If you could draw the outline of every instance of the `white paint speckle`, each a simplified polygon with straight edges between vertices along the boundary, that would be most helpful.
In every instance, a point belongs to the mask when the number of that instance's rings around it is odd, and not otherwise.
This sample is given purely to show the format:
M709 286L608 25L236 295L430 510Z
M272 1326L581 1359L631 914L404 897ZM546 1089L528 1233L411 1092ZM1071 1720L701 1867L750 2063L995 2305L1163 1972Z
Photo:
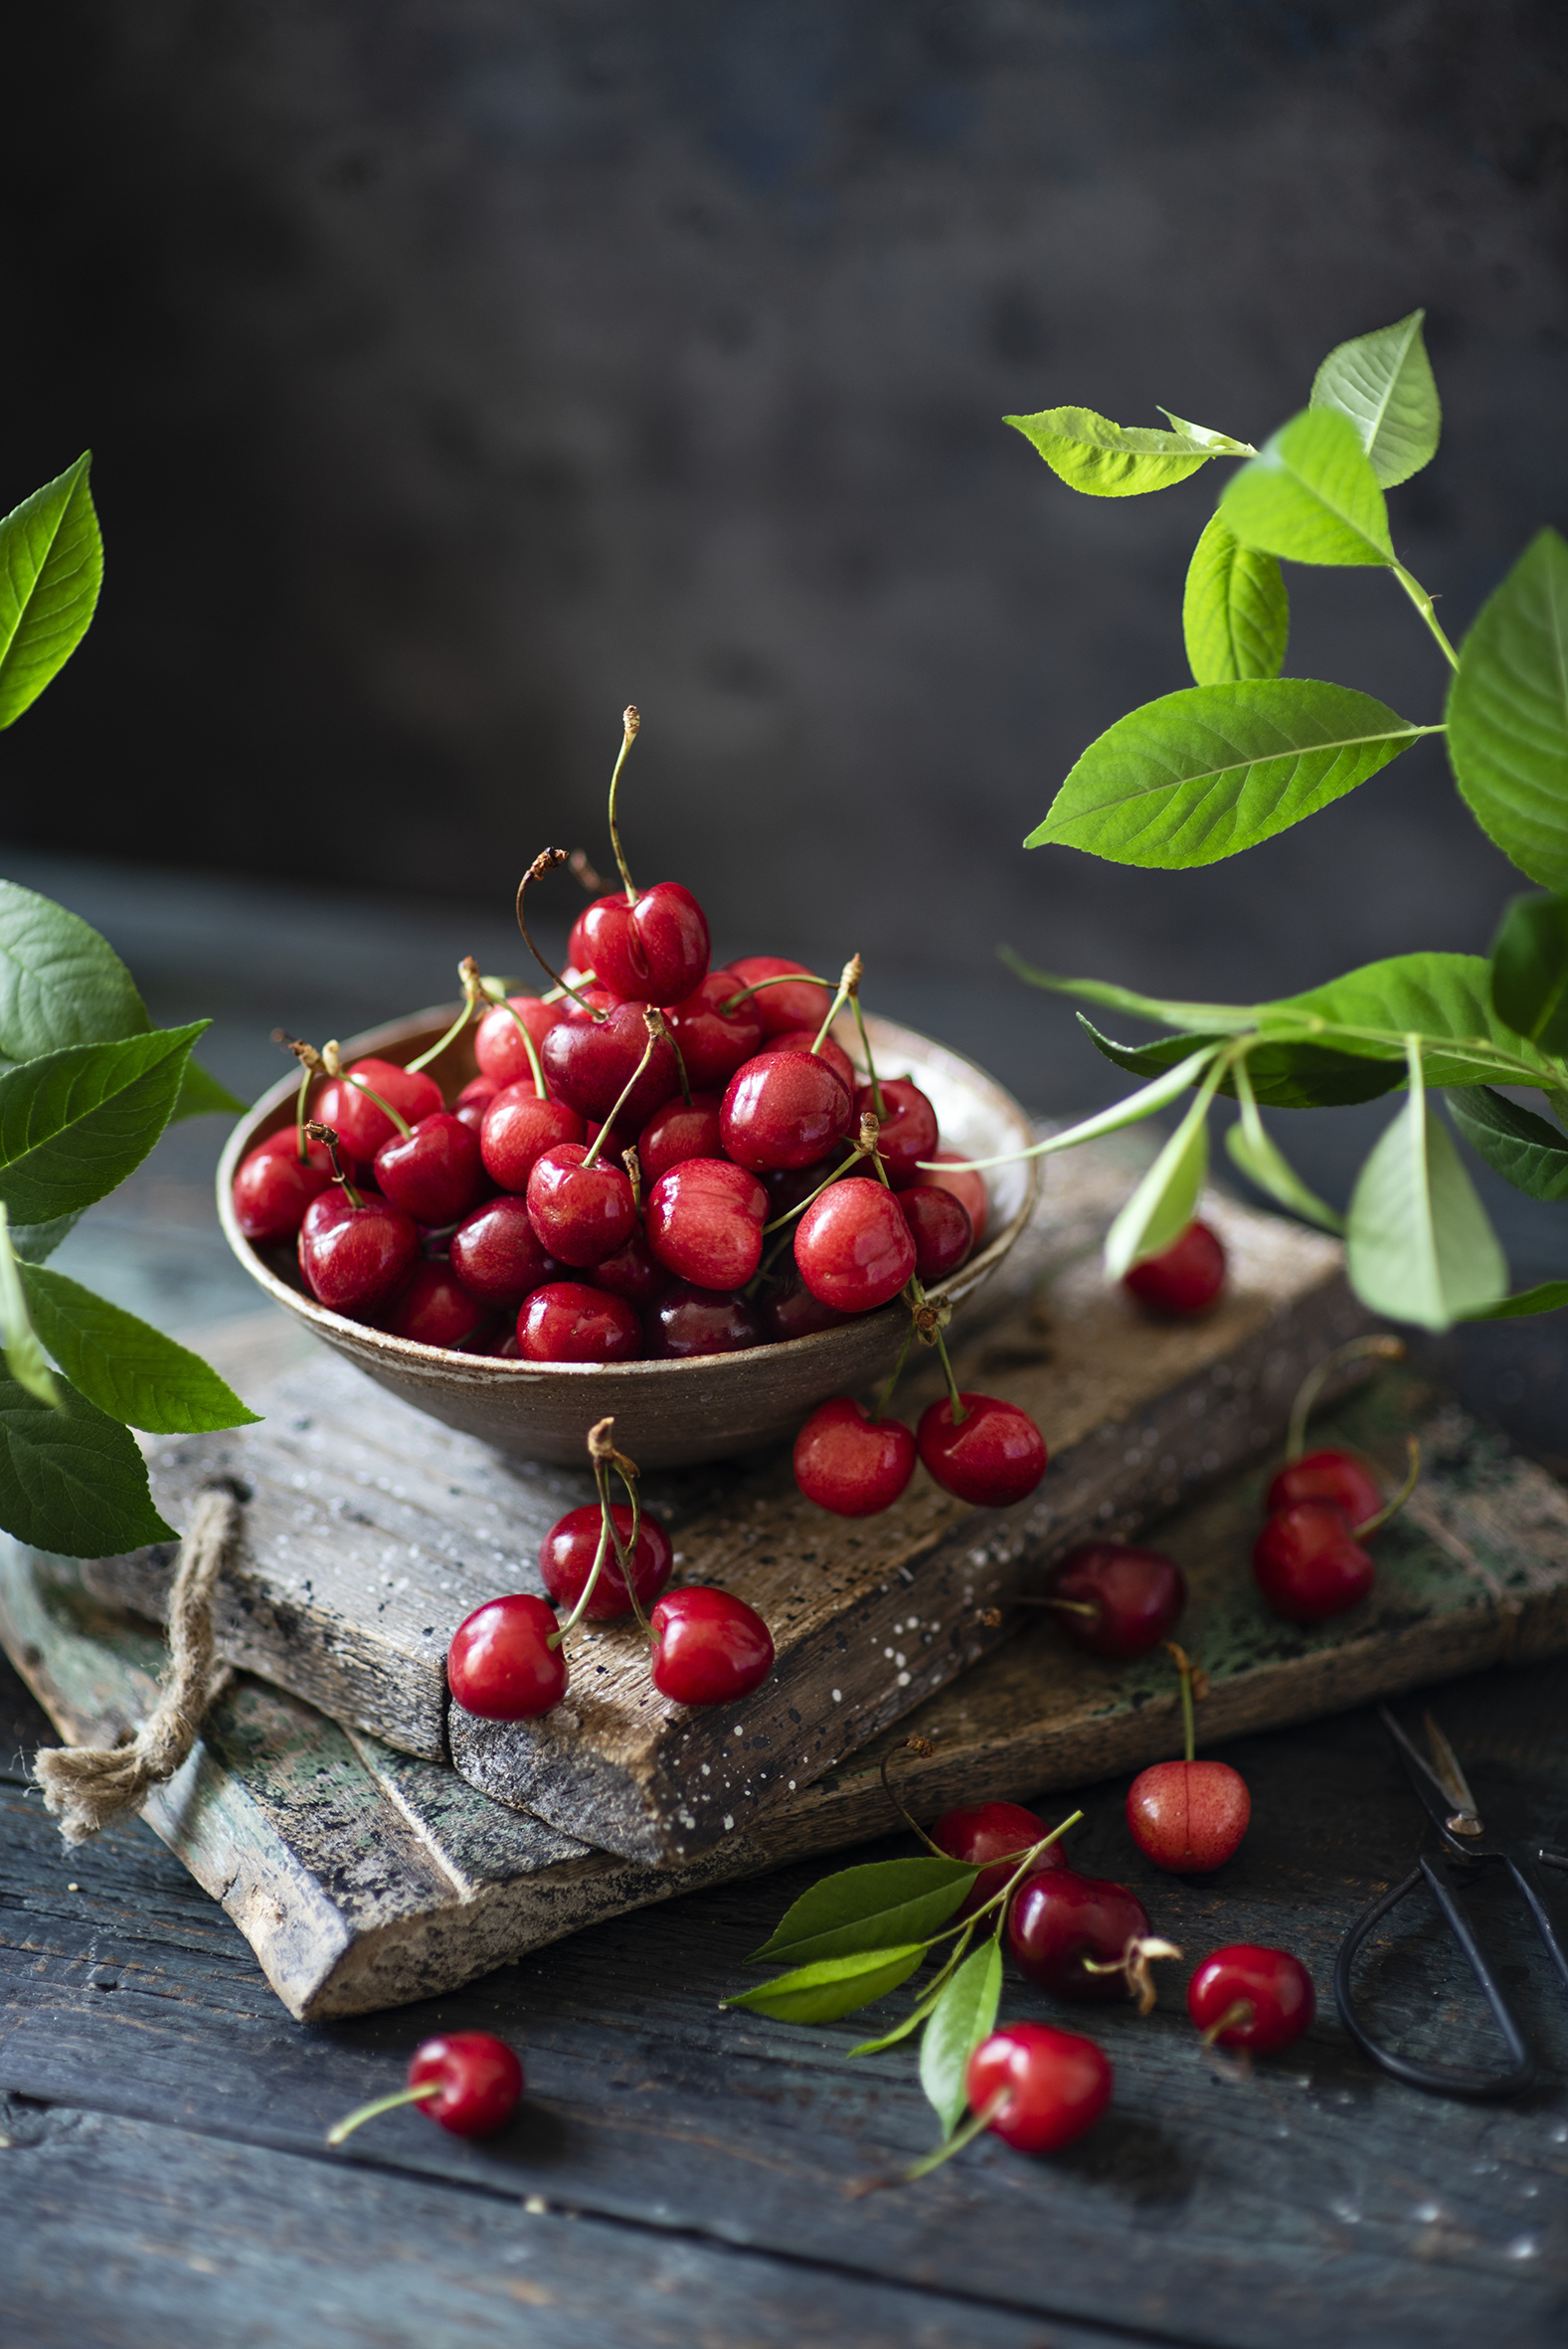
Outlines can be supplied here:
M833 1703L838 1704L842 1702L842 1692L835 1688L831 1693Z
M723 1817L723 1826L726 1831L733 1831L735 1824L734 1816L726 1813Z

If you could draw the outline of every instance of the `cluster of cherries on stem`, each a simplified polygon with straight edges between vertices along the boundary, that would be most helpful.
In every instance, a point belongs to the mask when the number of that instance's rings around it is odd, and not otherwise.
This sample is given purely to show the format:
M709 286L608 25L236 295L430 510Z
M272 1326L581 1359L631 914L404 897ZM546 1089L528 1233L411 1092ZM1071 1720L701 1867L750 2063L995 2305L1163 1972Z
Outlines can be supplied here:
M1407 1479L1392 1500L1387 1500L1371 1463L1340 1446L1304 1451L1307 1418L1323 1382L1333 1370L1359 1358L1400 1359L1406 1351L1401 1340L1375 1334L1341 1347L1312 1372L1298 1395L1289 1430L1286 1462L1267 1488L1266 1521L1254 1545L1252 1570L1271 1610L1291 1622L1308 1626L1348 1611L1368 1598L1375 1578L1375 1563L1363 1543L1403 1508L1415 1487L1421 1463L1417 1441L1409 1438Z

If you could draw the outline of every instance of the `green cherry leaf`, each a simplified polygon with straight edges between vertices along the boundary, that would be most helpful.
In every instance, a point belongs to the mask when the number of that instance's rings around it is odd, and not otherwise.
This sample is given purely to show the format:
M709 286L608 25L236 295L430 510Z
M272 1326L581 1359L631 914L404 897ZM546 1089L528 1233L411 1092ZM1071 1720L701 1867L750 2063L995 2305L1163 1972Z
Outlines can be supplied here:
M1214 454L1252 456L1258 452L1253 446L1220 432L1193 424L1176 416L1161 405L1158 410L1167 420L1174 432Z
M36 1264L47 1261L79 1222L83 1211L79 1210L41 1223L11 1225L11 1238L16 1255L24 1261Z
M102 578L102 547L88 486L90 454L86 452L69 470L34 493L0 521L0 727L7 727L29 707L71 655L90 623Z
M1342 1235L1345 1221L1338 1213L1315 1195L1294 1171L1260 1123L1252 1128L1240 1122L1228 1128L1225 1138L1228 1155L1242 1174L1289 1211L1336 1235Z
M1490 1168L1513 1186L1533 1198L1556 1203L1568 1200L1568 1136L1538 1116L1487 1087L1452 1089L1448 1095L1449 1110L1461 1134Z
M728 2008L745 2008L780 2021L804 2024L831 2021L871 2003L900 1986L917 1969L926 1954L925 1941L900 1946L866 1950L804 1964L724 2002Z
M1210 519L1197 544L1186 577L1182 616L1185 646L1191 672L1199 686L1278 676L1283 666L1290 629L1289 600L1277 556L1241 546L1218 513Z
M4 1205L0 1202L0 1332L3 1336L5 1364L12 1378L33 1397L54 1410L60 1407L60 1391L49 1368L33 1323L21 1267L14 1252Z
M19 1224L41 1224L87 1207L115 1187L146 1156L165 1128L177 1097L191 1045L210 1023L200 1020L180 1029L156 1030L111 1043L68 1047L0 1074L0 1195Z
M1207 1119L1212 1090L1206 1084L1111 1225L1104 1244L1104 1265L1109 1278L1117 1281L1137 1262L1164 1251L1192 1220L1207 1173Z
M1464 1315L1462 1319L1475 1320L1518 1318L1556 1311L1568 1306L1568 1280L1555 1280L1546 1282Z
M1276 835L1349 793L1434 728L1413 725L1373 698L1345 687L1313 680L1262 678L1178 690L1126 715L1089 747L1066 778L1045 819L1023 844L1071 846L1121 864L1159 869L1186 869L1211 864Z
M1027 416L1009 416L1002 420L1025 436L1060 478L1084 494L1112 497L1137 495L1168 487L1186 478L1220 451L1188 432L1122 427L1085 408L1065 407Z
M1425 1051L1425 1082L1434 1087L1513 1083L1548 1088L1561 1084L1562 1072L1553 1059L1500 1020L1491 1002L1490 966L1481 957L1428 952L1391 958L1363 967L1315 990L1257 1008L1257 1025L1265 1036L1282 1031L1318 1037L1346 1053L1403 1062L1406 1035L1417 1034Z
M147 1031L150 1021L137 990L119 957L89 925L51 900L10 881L0 881L0 1059L16 1064L71 1045L117 1040Z
M809 1960L835 1958L929 1936L947 1922L975 1881L977 1870L934 1856L868 1864L841 1871L816 1883L791 1905L773 1934L749 1962L786 1959L800 1966Z
M921 2085L938 2114L945 2135L951 2135L967 2108L965 2082L968 2064L973 2051L994 2029L1002 1984L1001 1954L994 1937L989 1936L965 1959L946 1985L927 2023L920 2050Z
M1448 702L1449 752L1458 786L1478 823L1520 871L1545 889L1568 892L1568 545L1555 530L1542 529L1484 606L1463 643Z
M1392 325L1339 344L1319 366L1309 397L1309 408L1336 410L1350 422L1381 486L1396 486L1424 467L1438 451L1441 429L1441 405L1422 336L1425 309L1417 309Z
M1491 999L1496 1012L1512 1029L1557 1056L1568 1052L1568 896L1519 896L1509 903L1491 951Z
M152 1505L146 1466L133 1436L64 1381L59 1384L59 1408L51 1408L7 1375L0 1374L0 1527L21 1541L41 1550L76 1557L107 1557L178 1537Z
M1349 1056L1320 1045L1272 1040L1255 1045L1248 1054L1247 1067L1257 1100L1262 1106L1288 1108L1341 1106L1375 1098L1397 1088L1403 1071L1370 1058ZM1125 1046L1101 1034L1082 1012L1078 1020L1103 1055L1131 1073L1153 1077L1206 1046L1218 1046L1221 1037L1192 1034L1158 1039L1142 1046ZM1217 1091L1230 1097L1236 1091L1233 1075L1221 1078Z
M1374 1311L1436 1332L1496 1303L1507 1291L1507 1266L1495 1234L1445 1128L1431 1117L1418 1057L1413 1055L1408 1100L1362 1167L1351 1198L1347 1227L1347 1266L1355 1293Z
M1005 944L998 949L999 959L1026 984L1174 1028L1202 1027L1215 1033L1244 1033L1256 1024L1257 1007L1218 1004L1147 996L1109 982L1077 979L1049 973L1031 965ZM1190 1050L1197 1039L1186 1038L1183 1049Z
M1383 492L1353 425L1334 409L1306 409L1267 441L1258 456L1239 470L1225 488L1218 508L1227 526L1243 545L1281 557L1313 565L1388 566L1395 562Z
M132 1315L99 1298L69 1277L32 1264L21 1274L37 1331L56 1361L82 1392L112 1418L150 1433L187 1435L258 1422L258 1418L203 1359Z

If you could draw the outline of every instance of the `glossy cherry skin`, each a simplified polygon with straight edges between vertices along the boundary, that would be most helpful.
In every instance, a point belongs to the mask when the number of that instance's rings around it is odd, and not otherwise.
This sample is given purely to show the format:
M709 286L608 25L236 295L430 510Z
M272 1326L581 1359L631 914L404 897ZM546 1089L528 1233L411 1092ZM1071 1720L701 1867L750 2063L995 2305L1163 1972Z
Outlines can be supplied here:
M376 1154L374 1168L377 1183L383 1194L425 1226L440 1227L462 1218L487 1187L478 1138L455 1116L442 1109L421 1120L406 1138L394 1135Z
M727 1015L721 1006L738 993L738 984L727 970L709 973L692 994L666 1011L666 1021L686 1068L688 1084L695 1091L722 1091L732 1075L761 1049L764 1032L753 1001L743 1002Z
M896 1189L924 1180L918 1162L932 1159L939 1142L938 1117L928 1097L909 1080L881 1080L883 1113L879 1127L878 1150L891 1183ZM854 1126L857 1131L861 1117L876 1109L873 1088L868 1084L860 1087L854 1098Z
M1109 1540L1083 1544L1068 1554L1050 1580L1049 1596L1095 1609L1092 1617L1063 1608L1051 1611L1058 1628L1073 1643L1103 1657L1121 1661L1149 1651L1169 1636L1186 1602L1185 1578L1172 1559L1153 1549Z
M1385 1505L1381 1486L1370 1464L1356 1455L1333 1447L1310 1452L1281 1468L1270 1483L1266 1498L1266 1511L1272 1514L1298 1502L1326 1502L1340 1509L1353 1529L1378 1515Z
M813 1039L827 1015L832 998L828 990L811 980L802 965L784 958L756 955L734 961L727 967L739 990L756 986L760 981L801 974L799 982L767 987L750 998L767 1037L780 1035L808 1027Z
M532 1083L532 1067L518 1022L519 1018L537 1048L564 1011L561 1001L547 1004L536 996L524 994L508 996L510 1010L498 1004L482 1015L474 1032L474 1053L480 1072L501 1087L516 1083Z
M539 1551L541 1575L553 1603L569 1612L574 1609L593 1571L603 1533L602 1511L597 1504L570 1511L546 1535ZM643 1513L631 1558L636 1594L645 1612L667 1583L672 1567L673 1551L667 1533L655 1518ZM592 1621L613 1620L632 1611L625 1581L613 1545L609 1544L585 1615ZM612 1506L613 1522L623 1544L630 1542L632 1512L628 1504Z
M817 1029L801 1028L787 1031L770 1039L769 1049L783 1051L793 1050L817 1054L838 1076L852 1097L857 1083L857 1075L849 1055L831 1035L824 1038L817 1050Z
M802 1280L791 1254L775 1265L756 1302L765 1336L777 1341L786 1341L842 1326L852 1318L815 1298Z
M793 1446L793 1471L798 1488L809 1501L836 1515L851 1518L867 1517L890 1507L907 1490L917 1459L915 1439L903 1422L887 1418L872 1420L857 1399L837 1395L820 1404L801 1427Z
M446 1262L428 1259L417 1264L408 1283L378 1317L379 1326L394 1336L448 1350L460 1348L482 1328L489 1318L489 1309L473 1297Z
M551 1710L566 1693L569 1675L564 1643L552 1647L548 1641L560 1629L555 1613L545 1600L531 1594L510 1594L487 1601L463 1620L453 1635L446 1658L447 1685L454 1703L479 1718L507 1720L535 1717Z
M966 1210L953 1192L921 1180L897 1192L898 1204L914 1239L916 1250L916 1275L924 1282L938 1282L962 1264L972 1249L972 1226Z
M984 2039L970 2057L965 2078L965 2093L972 2111L983 2112L1003 2089L1007 2097L986 2126L1016 2150L1034 2155L1058 2150L1085 2134L1099 2118L1112 2098L1114 2076L1110 2060L1093 2041L1046 2025L1018 2022Z
M636 1146L643 1185L651 1186L673 1167L695 1159L719 1160L724 1156L720 1134L720 1096L714 1092L695 1092L689 1105L679 1096L654 1113L638 1134Z
M642 1000L618 1002L600 1020L573 1004L547 1034L540 1058L552 1092L586 1118L602 1120L610 1116L637 1071L648 1041ZM619 1114L634 1132L679 1090L679 1073L673 1049L665 1039L658 1043Z
M874 1178L852 1175L831 1184L797 1219L793 1245L795 1261L808 1290L823 1303L845 1312L856 1313L876 1309L900 1293L915 1271L916 1244L894 1194Z
M955 1427L950 1398L945 1394L926 1408L917 1427L917 1441L922 1462L938 1484L972 1506L1006 1508L1034 1493L1048 1466L1047 1447L1034 1421L1016 1406L1001 1400L959 1391L967 1416Z
M955 1809L942 1816L931 1830L932 1840L953 1859L982 1870L951 1921L966 1918L1003 1891L1021 1866L1022 1857L1050 1832L1043 1821L1022 1806L995 1800L975 1807ZM1030 1875L1066 1865L1059 1843L1039 1854Z
M922 1170L919 1177L922 1182L947 1188L959 1200L969 1214L975 1248L983 1243L988 1222L989 1200L983 1174L966 1169L959 1163L959 1154L940 1150L930 1155L935 1164Z
M675 1166L657 1180L646 1200L646 1232L649 1250L673 1275L707 1289L741 1289L759 1268L769 1204L768 1194L754 1174L724 1160L698 1159Z
M824 1157L849 1129L851 1104L840 1081L831 1068L810 1053L767 1051L748 1061L730 1081L721 1107L721 1136L728 1157L755 1173L804 1167Z
M575 1282L552 1282L534 1291L524 1302L517 1319L518 1357L538 1361L623 1361L641 1358L643 1351L641 1323L630 1305L610 1293Z
M1221 1760L1168 1761L1147 1767L1134 1779L1127 1797L1127 1818L1132 1837L1146 1858L1169 1873L1204 1873L1221 1867L1232 1857L1243 1839L1251 1816L1250 1794L1242 1775Z
M1312 1624L1350 1610L1367 1597L1376 1575L1372 1557L1356 1540L1344 1512L1324 1502L1299 1502L1270 1516L1256 1539L1253 1555L1254 1575L1270 1608L1284 1619L1301 1624Z
M1129 1985L1124 1972L1094 1973L1087 1970L1085 1960L1113 1966L1122 1959L1131 1941L1148 1936L1148 1919L1140 1901L1125 1887L1112 1881L1084 1877L1064 1866L1031 1874L1012 1899L1007 1939L1024 1975L1058 1997L1076 2001L1106 2001L1129 1996Z
M1188 1986L1188 2012L1196 2027L1206 2032L1240 2002L1252 2007L1251 2017L1240 2017L1215 2034L1214 2044L1266 2055L1289 2045L1307 2031L1315 2016L1315 1997L1309 1973L1298 1958L1284 1950L1253 1944L1233 1944L1214 1951L1200 1963Z
M602 1158L592 1166L586 1165L587 1145L566 1143L541 1155L530 1173L527 1194L528 1211L543 1245L562 1262L577 1268L591 1267L621 1247L635 1229L637 1219L634 1195L626 1173Z
M394 1063L371 1056L352 1063L341 1078L327 1082L316 1097L313 1118L336 1131L344 1157L368 1166L382 1145L397 1134L397 1126L369 1096L348 1080L358 1077L391 1104L411 1127L444 1107L438 1084L425 1072L411 1072Z
M651 1609L651 1679L661 1694L683 1705L708 1706L733 1702L751 1693L768 1677L775 1659L775 1645L767 1624L750 1606L726 1590L708 1586L689 1586L665 1593Z
M585 1141L584 1120L564 1102L538 1098L531 1081L499 1091L485 1111L480 1132L480 1152L485 1171L503 1190L525 1193L534 1165L544 1153L558 1146Z
M755 1307L737 1292L718 1292L680 1281L673 1281L645 1317L649 1354L658 1358L678 1358L743 1351L765 1343L765 1333Z
M307 1206L332 1180L331 1159L324 1145L307 1141L307 1158L302 1162L298 1156L297 1127L290 1125L249 1154L236 1174L232 1194L234 1213L244 1235L254 1243L264 1244L291 1239L297 1234Z
M524 2072L518 2057L502 2042L486 2033L462 2032L437 2036L419 2046L408 2067L407 2085L419 2087L439 2080L440 2094L420 2100L420 2110L452 2133L468 2137L493 2135L509 2120L524 2092Z
M493 1079L479 1075L463 1086L451 1113L468 1127L477 1140L481 1135L484 1113L501 1088Z
M1208 1225L1195 1220L1166 1250L1133 1266L1123 1278L1125 1287L1146 1308L1162 1318L1188 1319L1208 1311L1220 1296L1226 1276L1226 1254L1222 1243Z
M645 1313L670 1286L672 1275L651 1253L644 1230L640 1226L634 1229L623 1246L593 1267L589 1276L591 1283L626 1301L639 1315Z
M709 969L710 943L708 923L695 897L681 883L661 882L639 893L635 905L628 905L623 894L599 898L580 916L573 933L600 983L625 998L667 1007L686 1000L700 985Z
M363 1314L392 1296L409 1274L418 1253L419 1235L414 1219L375 1193L362 1192L360 1205L354 1206L335 1184L311 1201L302 1220L298 1240L298 1262L311 1295L331 1310L348 1315Z
M542 1248L523 1199L505 1192L472 1209L452 1236L448 1253L451 1268L471 1295L490 1307L515 1310L532 1291L561 1277L561 1266Z

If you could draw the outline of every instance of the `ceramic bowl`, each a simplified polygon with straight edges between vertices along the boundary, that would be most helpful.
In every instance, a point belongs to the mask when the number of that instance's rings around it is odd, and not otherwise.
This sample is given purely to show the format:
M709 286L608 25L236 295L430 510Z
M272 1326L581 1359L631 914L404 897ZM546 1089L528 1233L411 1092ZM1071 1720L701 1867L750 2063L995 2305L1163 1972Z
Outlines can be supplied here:
M439 1349L386 1334L325 1309L304 1290L291 1247L257 1249L240 1231L230 1202L234 1175L245 1155L294 1116L295 1080L285 1077L237 1124L218 1170L218 1202L225 1233L237 1256L264 1291L332 1349L400 1397L441 1421L517 1457L579 1466L585 1459L588 1428L608 1413L615 1416L615 1443L642 1467L669 1467L730 1457L790 1438L812 1408L832 1393L860 1393L890 1370L908 1326L907 1308L897 1302L822 1334L721 1355L612 1364L539 1364ZM944 1148L979 1158L1026 1146L1033 1139L1025 1113L1007 1093L970 1061L909 1028L871 1017L867 1023L877 1067L885 1076L912 1076L937 1108ZM987 1243L931 1295L956 1301L969 1294L1000 1263L1028 1219L1038 1187L1038 1161L1028 1160L989 1172L990 1211ZM433 1044L456 1015L456 1005L408 1016L350 1039L342 1048L345 1063L368 1054L404 1063ZM470 1028L431 1068L449 1100L475 1071Z

